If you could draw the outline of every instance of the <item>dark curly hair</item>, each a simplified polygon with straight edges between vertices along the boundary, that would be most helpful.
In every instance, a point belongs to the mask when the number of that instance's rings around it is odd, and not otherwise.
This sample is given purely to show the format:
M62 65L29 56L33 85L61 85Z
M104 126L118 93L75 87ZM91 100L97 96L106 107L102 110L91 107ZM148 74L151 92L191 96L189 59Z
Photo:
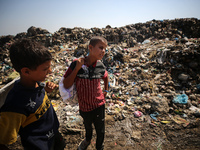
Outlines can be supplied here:
M89 43L89 45L96 46L96 45L98 42L102 42L106 44L107 46L107 40L103 37L99 36L95 36L93 37L92 37Z
M46 47L39 43L39 42L29 39L23 39L18 41L17 41L13 44L12 45L9 52L10 52L10 58L13 65L13 67L16 71L20 73L22 68L25 67L34 70L40 65L47 61L52 60L52 58L51 54Z

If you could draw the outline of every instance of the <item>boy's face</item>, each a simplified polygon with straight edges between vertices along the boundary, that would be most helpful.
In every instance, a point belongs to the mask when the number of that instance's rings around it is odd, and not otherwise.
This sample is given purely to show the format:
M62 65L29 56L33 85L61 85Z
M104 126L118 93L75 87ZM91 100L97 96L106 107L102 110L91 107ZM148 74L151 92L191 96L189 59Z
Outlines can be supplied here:
M107 47L106 43L102 42L98 42L95 46L89 45L90 52L90 56L91 54L94 58L95 57L96 60L101 60L105 54L106 47Z
M38 66L36 70L30 70L30 78L34 81L44 81L48 74L52 72L50 67L51 65L51 59L50 61L46 61L46 62Z

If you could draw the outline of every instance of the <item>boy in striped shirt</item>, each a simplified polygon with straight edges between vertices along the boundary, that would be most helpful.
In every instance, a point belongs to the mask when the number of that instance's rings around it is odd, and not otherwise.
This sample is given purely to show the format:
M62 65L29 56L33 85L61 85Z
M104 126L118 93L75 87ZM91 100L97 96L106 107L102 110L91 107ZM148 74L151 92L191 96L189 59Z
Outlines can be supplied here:
M94 124L97 135L96 144L96 150L102 150L103 146L105 130L105 98L108 91L108 73L105 67L101 61L100 61L103 57L105 55L105 51L107 46L107 41L104 37L96 36L90 40L89 47L89 55L86 57L77 59L72 62L70 66L66 72L64 76L65 78L63 82L65 88L69 88L75 81L78 96L79 108L80 114L84 120L84 124L86 132L86 137L81 143L78 148L79 150L86 149L89 145L91 141L93 129L92 128L92 124ZM102 91L100 83L101 78L104 82L104 92Z

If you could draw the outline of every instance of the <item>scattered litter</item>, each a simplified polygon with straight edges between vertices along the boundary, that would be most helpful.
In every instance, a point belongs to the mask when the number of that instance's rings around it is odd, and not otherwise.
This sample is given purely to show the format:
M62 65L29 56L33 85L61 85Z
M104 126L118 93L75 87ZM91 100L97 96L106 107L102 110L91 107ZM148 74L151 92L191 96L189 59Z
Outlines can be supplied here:
M177 95L172 101L175 103L183 104L187 104L188 98L189 97L185 94L180 94L182 95Z
M152 113L154 114L150 114L150 117L155 120L157 121L156 115L157 116L160 114L157 112Z

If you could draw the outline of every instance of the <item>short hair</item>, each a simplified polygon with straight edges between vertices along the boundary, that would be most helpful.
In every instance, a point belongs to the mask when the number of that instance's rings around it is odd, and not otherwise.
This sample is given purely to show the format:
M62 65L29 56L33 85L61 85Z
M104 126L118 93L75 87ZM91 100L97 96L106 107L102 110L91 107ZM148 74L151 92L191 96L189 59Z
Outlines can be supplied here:
M13 67L16 71L20 73L22 68L26 67L33 70L37 69L37 67L47 61L52 60L52 56L48 49L38 42L30 39L22 39L18 41L11 45L10 50L10 57Z
M93 37L92 37L89 43L89 45L96 46L96 45L98 42L102 42L106 44L107 46L107 40L103 37L99 36L95 36Z

